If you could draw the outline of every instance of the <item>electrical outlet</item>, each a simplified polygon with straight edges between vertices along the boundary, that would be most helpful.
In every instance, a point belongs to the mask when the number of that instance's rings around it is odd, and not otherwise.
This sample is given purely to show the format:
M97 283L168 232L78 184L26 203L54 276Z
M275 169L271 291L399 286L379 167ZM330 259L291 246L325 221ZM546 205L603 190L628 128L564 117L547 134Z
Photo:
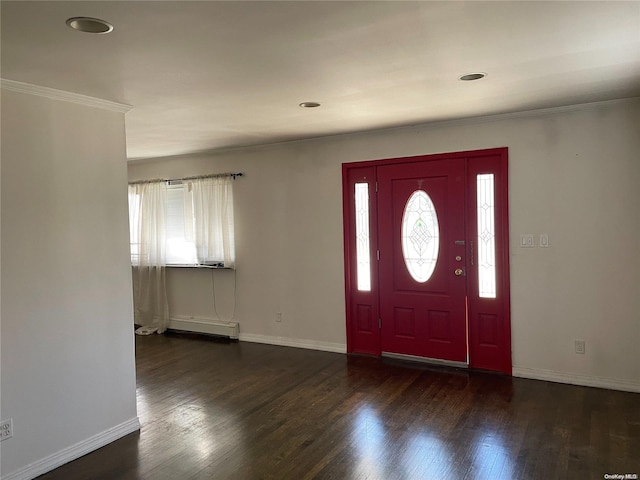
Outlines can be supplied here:
M0 441L3 441L13 436L13 428L12 419L7 419L9 420L2 421L0 424Z
M577 354L585 354L586 350L585 340L574 340L575 352Z
M276 312L275 321L279 323L282 322L282 313L280 312Z

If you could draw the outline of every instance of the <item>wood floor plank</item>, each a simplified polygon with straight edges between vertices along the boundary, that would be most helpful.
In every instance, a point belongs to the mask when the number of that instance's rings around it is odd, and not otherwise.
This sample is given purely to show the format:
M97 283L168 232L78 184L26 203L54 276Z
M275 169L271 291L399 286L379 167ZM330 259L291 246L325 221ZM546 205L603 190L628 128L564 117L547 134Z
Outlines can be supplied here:
M640 394L629 393L527 380L457 369L438 368L379 359L249 343L222 343L200 338L158 335L136 338L138 412L143 429L40 477L45 480L200 480L205 479L274 480L326 479L407 480L454 478L474 480L524 479L603 479L605 473L640 473Z

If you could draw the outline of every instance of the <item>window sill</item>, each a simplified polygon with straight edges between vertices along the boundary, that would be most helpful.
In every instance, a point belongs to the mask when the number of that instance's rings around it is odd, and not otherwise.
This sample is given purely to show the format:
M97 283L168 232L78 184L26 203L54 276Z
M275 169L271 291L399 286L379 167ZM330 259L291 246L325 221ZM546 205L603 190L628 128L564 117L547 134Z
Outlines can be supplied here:
M168 268L184 268L207 269L219 269L232 270L235 269L231 267L227 267L220 265L215 265L217 264L211 265L201 265L181 264L169 264L165 266Z

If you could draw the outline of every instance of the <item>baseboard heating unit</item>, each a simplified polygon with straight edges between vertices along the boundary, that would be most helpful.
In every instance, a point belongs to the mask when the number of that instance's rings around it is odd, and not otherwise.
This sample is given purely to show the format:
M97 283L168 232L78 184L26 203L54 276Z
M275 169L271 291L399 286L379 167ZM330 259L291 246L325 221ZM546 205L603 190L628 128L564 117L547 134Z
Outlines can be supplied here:
M236 341L239 337L239 323L237 322L216 320L196 317L174 317L170 319L168 328L172 330L228 337Z

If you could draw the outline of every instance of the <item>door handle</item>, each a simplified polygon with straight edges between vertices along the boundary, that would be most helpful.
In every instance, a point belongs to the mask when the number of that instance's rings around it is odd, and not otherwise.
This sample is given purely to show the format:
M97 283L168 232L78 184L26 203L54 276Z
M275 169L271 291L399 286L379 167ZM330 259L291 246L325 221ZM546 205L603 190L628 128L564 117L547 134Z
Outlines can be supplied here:
M456 269L455 268L454 274L457 276L463 276L464 274L464 270L460 268Z

